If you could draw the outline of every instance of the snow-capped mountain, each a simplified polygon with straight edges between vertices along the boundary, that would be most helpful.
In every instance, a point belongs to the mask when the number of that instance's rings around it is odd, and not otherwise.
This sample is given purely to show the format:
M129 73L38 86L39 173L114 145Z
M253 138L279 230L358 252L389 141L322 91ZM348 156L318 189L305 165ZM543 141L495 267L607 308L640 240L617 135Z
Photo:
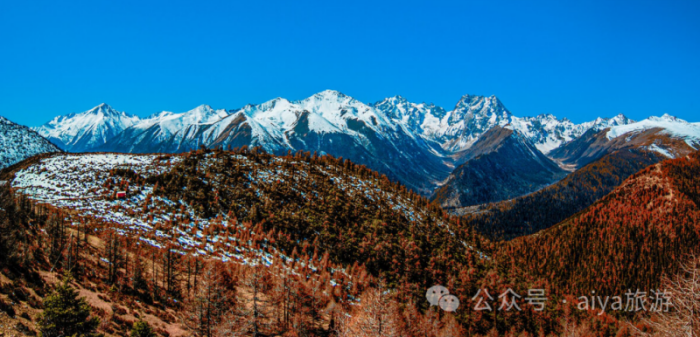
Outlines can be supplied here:
M539 151L530 140L510 125L503 127L496 125L481 135L475 143L463 155L464 163L458 166L450 175L445 184L438 188L430 198L446 208L457 208L499 201L513 198L533 192L565 177L567 173L554 162Z
M404 127L413 134L422 136L427 139L435 139L441 134L442 126L442 121L445 117L447 113L443 108L433 104L419 103L413 103L400 96L394 96L373 104L373 107L383 112L389 118L396 123Z
M79 152L93 149L104 144L125 129L134 125L139 122L139 118L124 112L120 112L103 103L91 109L81 113L74 113L57 117L45 124L33 129L65 150L72 152Z
M263 147L266 151L279 154L299 150L330 154L366 165L385 174L394 180L400 180L415 190L427 193L440 181L447 177L451 169L451 159L435 153L429 141L417 135L382 111L339 92L327 90L302 100L294 101L277 98L259 105L248 106L209 127L201 133L204 142L211 146L234 147L245 145Z
M601 130L607 127L618 125L623 125L634 122L621 114L612 118L601 118L580 124L576 124L565 118L561 120L550 114L544 114L533 117L515 117L496 96L487 97L483 96L465 95L460 100L452 111L446 111L442 108L431 105L411 103L399 96L386 99L373 105L378 109L384 112L396 122L404 125L415 134L440 144L441 148L449 153L457 153L469 149L482 134L495 126L502 126L511 125L513 129L518 131L545 154L561 145L578 137L590 129Z
M535 117L513 118L512 124L513 129L517 130L530 140L541 152L546 154L562 145L579 137L589 130L599 131L612 126L625 125L636 122L620 114L612 118L598 118L592 121L576 124L565 118L561 120L550 114L543 114Z
M686 121L670 115L665 114L660 117L653 116L639 122L625 125L618 125L613 127L606 133L606 137L609 139L653 129L662 129L660 134L669 136L671 138L679 139L685 141L687 145L697 150L700 146L700 123L690 123Z
M464 95L450 112L433 104L411 102L400 96L391 97L373 104L366 104L337 91L326 90L305 99L294 101L278 98L256 105L249 105L235 111L217 110L205 105L183 113L163 112L141 119L132 116L122 123L105 123L106 118L88 117L93 115L108 116L99 107L82 114L60 117L38 129L66 144L84 144L85 135L105 134L103 125L118 125L111 134L93 142L95 146L67 147L70 151L76 149L135 153L180 152L206 147L222 147L259 146L268 152L279 154L301 150L342 157L367 166L403 183L417 191L427 194L446 179L455 167L463 163L470 148L485 132L497 126L510 128L529 141L539 151L546 154L592 129L596 131L633 122L622 115L609 119L600 118L586 123L576 124L566 119L559 120L552 115L541 115L534 117L515 117L496 96Z
M37 154L53 152L62 152L58 147L34 131L27 127L16 124L0 116L0 169L7 167Z
M666 114L661 117L654 116L638 122L627 124L620 124L598 130L592 129L580 137L550 152L549 156L564 164L578 166L582 166L613 151L626 148L635 148L657 152L668 158L676 158L687 155L691 152L700 149L700 123L690 123L684 120Z
M176 145L189 141L195 142L195 149L201 142L197 136L199 130L228 116L228 112L223 109L216 110L207 105L202 105L183 113L176 113L165 111L154 114L125 129L119 136L108 141L96 149L117 152L142 153L159 152L177 152L178 148Z

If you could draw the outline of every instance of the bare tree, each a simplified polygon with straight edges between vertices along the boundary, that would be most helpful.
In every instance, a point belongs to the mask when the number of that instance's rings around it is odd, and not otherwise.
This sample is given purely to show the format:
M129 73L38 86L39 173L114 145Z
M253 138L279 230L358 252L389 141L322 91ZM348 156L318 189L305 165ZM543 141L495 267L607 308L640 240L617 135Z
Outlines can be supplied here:
M209 337L217 336L216 332L216 328L221 322L228 308L232 303L232 299L226 288L215 263L208 263L202 271L198 287L187 298L184 303L184 307L181 313L181 319L184 325L189 329L194 332L196 336Z
M232 310L227 312L217 330L217 336L252 336L254 337L265 336L269 329L269 322L271 318L268 314L269 309L268 300L266 296L269 289L269 280L265 265L259 264L251 268L242 280L238 289L238 297L246 300L241 303Z
M394 304L389 297L382 289L370 288L360 297L360 306L352 313L351 317L344 316L339 317L338 337L345 337L356 336L359 337L382 336L401 336L400 325L398 318L399 316Z
M662 288L671 299L672 307L669 311L657 307L652 316L644 321L654 329L654 336L685 337L700 337L700 258L693 255L688 262L681 265L680 272L674 276L670 277L665 277L662 282Z

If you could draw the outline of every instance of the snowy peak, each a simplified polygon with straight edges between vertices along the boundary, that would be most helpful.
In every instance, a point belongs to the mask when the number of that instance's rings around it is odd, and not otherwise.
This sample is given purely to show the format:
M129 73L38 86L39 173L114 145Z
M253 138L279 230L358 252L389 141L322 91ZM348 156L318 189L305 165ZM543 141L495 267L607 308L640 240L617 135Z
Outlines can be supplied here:
M444 109L433 104L421 103L414 103L410 102L405 98L401 96L393 96L372 104L371 106L383 112L387 117L404 122L408 121L417 122L417 124L421 124L423 120L425 120L428 114L436 118L443 118L446 112Z
M327 89L318 93L317 93L307 99L309 99L314 98L324 100L334 100L338 101L348 99L353 99L353 98L346 95L340 92L341 91Z
M102 103L97 106L85 112L87 114L91 114L107 116L118 116L122 114L133 117L132 115L127 114L124 112L120 112L112 108L112 107L105 103Z
M689 146L694 149L700 149L700 123L690 123L686 121L670 115L665 114L660 117L653 116L641 121L625 125L620 125L612 126L606 134L607 139L614 139L623 136L628 136L652 129L662 129L661 134L669 136L670 138L682 140Z
M678 158L700 149L700 124L689 123L675 117L666 115L661 117L651 117L638 122L631 121L623 118L614 118L630 124L613 125L612 119L607 121L611 126L598 129L592 128L582 136L565 144L549 153L551 157L564 164L581 167L609 153L624 149L638 149L656 152L668 158Z
M440 144L443 150L454 153L466 150L473 145L480 135L495 126L503 126L512 122L513 116L500 101L495 96L485 97L487 96L464 95L457 103L454 110L447 112L445 116L440 121L439 131L433 134L432 140Z
M134 125L139 121L138 117L122 112L116 110L104 103L81 113L73 113L66 115L57 117L45 124L34 129L42 135L68 151L78 152L92 149L102 145L121 132L125 129Z
M450 119L452 122L456 122L464 118L468 120L473 119L485 119L490 121L490 124L495 125L494 122L498 122L501 120L508 120L512 115L505 107L496 96L492 96L488 97L484 96L465 95L457 102Z
M514 129L519 131L533 143L541 152L546 154L562 145L579 137L590 129L599 131L612 126L629 124L635 122L620 114L612 118L598 118L592 121L579 124L575 124L566 118L560 120L551 114L542 114L535 117L512 117L511 123Z
M201 105L183 114L183 123L187 125L196 124L203 124L212 123L224 118L230 114L224 109L220 109L214 110L211 106L207 105Z
M149 120L155 120L166 117L167 116L173 115L174 113L170 111L161 111L152 114L145 119L144 120L144 121Z
M369 108L368 106L338 91L332 90L326 90L311 96L303 100L291 102L311 112L323 114L327 113L332 114L344 108Z
M229 113L224 109L213 109L211 106L203 104L191 110L181 113L176 113L165 111L152 115L151 117L142 121L133 127L134 130L127 134L132 135L134 133L139 134L143 132L147 132L151 134L154 141L160 142L168 140L172 136L179 133L185 133L187 128L201 124L208 125L215 123L229 116Z
M465 107L487 106L490 107L503 106L499 99L494 95L490 96L486 96L465 94L460 99L455 106L455 110Z
M637 122L628 118L622 114L619 114L612 118L598 118L592 122L584 123L582 125L595 130L599 131L610 127L630 124Z
M624 115L621 113L610 119L610 123L614 124L615 125L624 125L632 123L636 122L635 121L628 118Z
M660 117L654 116L649 117L648 120L652 121L663 122L667 122L683 124L690 124L686 121L678 118L674 116L672 116L667 113Z
M378 114L383 114L387 119L391 120L393 125L404 127L406 131L414 137L421 137L427 140L433 140L440 131L444 128L442 124L446 113L444 109L433 104L419 103L413 103L401 96L393 96L371 105L376 110Z
M287 129L296 121L302 110L301 107L283 98L277 98L258 105L252 105L244 107L242 110L246 115L257 120L265 125L269 125L276 128Z
M319 115L323 119L312 118L323 122L319 126L320 129L327 130L326 126L327 122L346 133L352 133L348 124L351 121L361 121L368 127L373 130L378 131L389 129L394 129L393 124L388 121L385 116L370 106L342 93L332 90L325 90L306 99L290 102L296 107L302 111L308 111L313 114Z

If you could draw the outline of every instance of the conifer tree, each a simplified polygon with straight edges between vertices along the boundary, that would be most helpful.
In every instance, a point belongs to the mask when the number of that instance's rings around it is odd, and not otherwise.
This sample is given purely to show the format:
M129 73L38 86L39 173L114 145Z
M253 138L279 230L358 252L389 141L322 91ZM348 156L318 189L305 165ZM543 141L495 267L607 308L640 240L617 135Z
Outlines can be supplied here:
M134 325L131 331L130 336L131 337L156 337L156 335L153 330L152 328L147 322L143 321L139 321L134 324Z
M94 333L100 321L98 317L90 317L90 307L84 298L78 296L78 292L70 286L71 277L65 277L53 292L44 301L44 310L38 317L37 324L42 337L61 337L66 336L81 337L98 336Z

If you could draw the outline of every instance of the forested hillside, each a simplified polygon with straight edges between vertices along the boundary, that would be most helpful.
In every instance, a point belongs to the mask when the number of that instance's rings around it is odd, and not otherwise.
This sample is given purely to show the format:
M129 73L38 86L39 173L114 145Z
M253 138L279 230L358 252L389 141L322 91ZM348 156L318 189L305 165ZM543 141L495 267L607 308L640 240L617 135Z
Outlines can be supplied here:
M456 214L464 214L465 222L475 228L481 233L493 239L509 239L534 233L540 230L548 228L560 222L582 210L609 193L631 175L648 166L664 159L661 155L648 151L635 149L617 151L601 158L572 173L562 180L534 193L522 197L469 209L465 208L457 210Z
M575 298L598 280L610 291L627 286L654 286L653 274L672 270L697 239L697 216L690 202L697 202L697 155L685 160L693 165L661 164L659 171L675 181L671 201L662 202L647 191L638 196L635 182L656 171L648 170L629 179L623 186L580 215L619 201L609 213L634 220L641 198L652 198L647 211L663 220L664 233L652 230L638 238L640 224L628 229L613 221L613 233L598 234L600 230L564 231L573 225L566 222L534 236L496 244L478 235L464 218L452 216L422 197L364 167L342 159L299 152L280 157L244 147L235 151L201 150L180 155L48 154L29 159L0 173L0 178L11 182L2 188L0 201L2 258L0 262L0 310L12 315L13 330L45 331L60 294L70 295L70 288L87 301L89 315L100 320L94 331L120 337L136 330L151 329L160 336L227 336L236 334L266 336L557 336L573 332L589 336L629 336L630 327L614 316L577 310ZM482 298L474 295L487 288L494 308L500 307L498 296L510 290L523 296L533 289L544 289L547 299L546 310L540 311L520 300L520 310L476 311ZM452 314L430 305L425 296L428 288L442 284L460 301L460 309ZM619 256L603 249L623 241L621 257L606 264L596 256ZM616 178L605 174L576 178L588 182ZM689 220L679 224L668 222L677 217ZM634 260L648 251L653 258ZM61 283L64 274L73 278ZM585 219L607 219L597 215Z
M466 302L487 270L489 242L462 228L457 217L452 217L420 196L366 168L338 158L300 153L283 157L272 156L256 149L244 148L235 152L202 150L174 156L152 155L70 154L38 157L16 166L1 176L11 181L12 190L21 193L28 208L60 220L58 236L46 241L59 243L45 261L59 270L71 270L80 282L96 278L108 286L115 285L131 297L165 306L161 309L187 313L186 306L206 265L220 261L226 263L225 274L215 277L243 280L251 273L267 280L256 279L247 284L268 284L261 292L271 297L276 288L294 289L294 310L289 308L291 297L282 304L265 303L266 315L287 317L275 323L266 318L264 331L280 333L291 331L322 334L336 313L350 310L353 302L369 289L380 287L392 289L391 299L412 302L418 308L426 308L425 289L437 283L458 285L465 292L459 296ZM96 259L93 264L83 262L72 232L99 242L91 246ZM159 327L173 331L186 327L172 325L178 320L170 319L170 323ZM229 286L228 291L252 291L249 285ZM465 322L468 317L462 316L453 322ZM127 329L123 324L110 329ZM490 323L481 321L482 330Z
M700 152L695 152L685 157L670 160L651 166L632 176L610 194L575 216L549 229L535 235L516 239L500 246L500 251L497 255L499 262L512 267L517 266L527 268L535 275L548 278L556 289L563 293L587 294L593 291L606 295L622 295L629 289L654 289L658 287L661 275L676 273L679 263L685 261L689 254L698 254L700 250L700 189Z
M533 192L561 179L568 173L562 169L554 162L543 154L525 137L517 131L499 126L495 126L480 137L472 147L460 154L460 160L467 161L457 167L450 175L445 184L435 190L431 197L434 202L449 210L461 207L476 205L510 199Z

